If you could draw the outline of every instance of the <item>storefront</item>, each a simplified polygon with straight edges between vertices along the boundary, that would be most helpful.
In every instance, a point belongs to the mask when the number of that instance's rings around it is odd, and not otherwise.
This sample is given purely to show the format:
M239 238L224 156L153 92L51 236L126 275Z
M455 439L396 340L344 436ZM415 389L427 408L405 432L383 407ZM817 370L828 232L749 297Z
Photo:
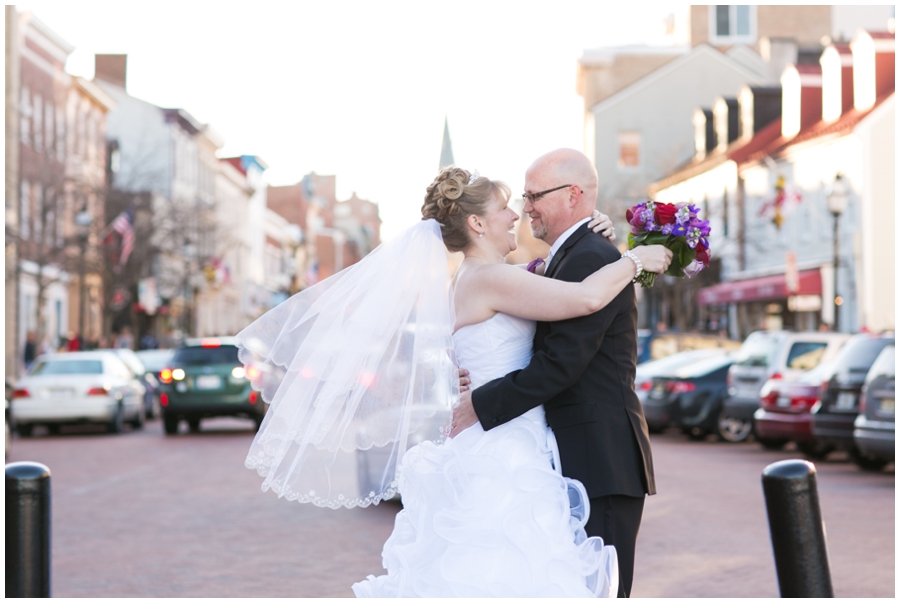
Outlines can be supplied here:
M700 290L697 296L698 305L705 308L708 315L726 317L732 339L744 339L750 332L761 329L776 330L784 329L800 331L818 330L823 323L822 311L823 287L822 271L818 269L799 271L791 283L785 274L780 274L750 279L720 283Z

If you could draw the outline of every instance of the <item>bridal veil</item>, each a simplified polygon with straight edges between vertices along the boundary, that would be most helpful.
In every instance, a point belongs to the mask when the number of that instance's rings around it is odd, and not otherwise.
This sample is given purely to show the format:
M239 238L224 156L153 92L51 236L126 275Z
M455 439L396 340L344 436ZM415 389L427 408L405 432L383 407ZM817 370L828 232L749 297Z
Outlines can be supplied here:
M394 239L379 246L358 263L297 294L259 318L237 335L241 361L247 365L252 384L270 406L244 463L265 479L261 486L289 499L331 508L365 506L393 497L397 491L397 469L406 450L425 440L439 442L446 438L453 404L459 397L458 378L452 355L453 316L448 264L439 224L433 219L419 222ZM373 476L371 459L379 459Z

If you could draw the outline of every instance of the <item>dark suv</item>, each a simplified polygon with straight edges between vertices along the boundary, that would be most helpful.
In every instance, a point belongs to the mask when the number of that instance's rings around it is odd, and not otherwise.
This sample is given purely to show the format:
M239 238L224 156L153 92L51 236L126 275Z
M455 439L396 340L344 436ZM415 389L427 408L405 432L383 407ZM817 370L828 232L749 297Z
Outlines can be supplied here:
M169 366L160 371L160 379L163 385L160 397L165 433L177 434L179 421L183 419L187 421L191 431L198 431L201 419L218 416L240 416L252 419L258 430L266 411L266 405L257 391L251 388L250 379L254 370L252 366L244 367L238 358L238 349L234 344L233 338L214 338L192 339L175 351Z
M884 348L895 343L893 334L878 335L872 334L857 334L845 343L834 360L834 371L823 384L819 403L813 407L813 417L812 430L816 440L823 444L848 451L855 462L861 466L867 465L868 456L855 445L853 437L854 421L859 413L860 394L868 372L875 360ZM879 463L873 458L874 465Z

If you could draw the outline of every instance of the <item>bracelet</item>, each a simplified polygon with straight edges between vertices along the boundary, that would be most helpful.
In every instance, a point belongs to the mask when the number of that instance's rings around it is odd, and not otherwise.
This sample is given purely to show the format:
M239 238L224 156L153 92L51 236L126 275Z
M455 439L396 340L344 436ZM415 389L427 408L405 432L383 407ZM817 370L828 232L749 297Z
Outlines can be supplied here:
M622 255L622 257L626 257L632 261L635 265L636 271L634 276L633 281L636 281L638 277L642 274L643 270L642 264L640 260L631 250L626 250Z

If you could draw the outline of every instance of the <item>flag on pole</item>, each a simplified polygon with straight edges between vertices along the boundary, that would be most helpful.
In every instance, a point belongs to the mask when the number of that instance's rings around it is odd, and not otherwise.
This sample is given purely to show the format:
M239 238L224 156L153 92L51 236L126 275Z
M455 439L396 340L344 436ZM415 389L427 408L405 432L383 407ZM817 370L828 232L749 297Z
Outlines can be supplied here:
M119 234L122 239L122 244L119 262L119 266L124 266L134 247L135 237L133 226L134 212L132 208L128 208L119 214L111 224L111 229Z
M319 275L319 269L317 261L313 261L309 266L304 276L307 286L315 285L318 281Z

